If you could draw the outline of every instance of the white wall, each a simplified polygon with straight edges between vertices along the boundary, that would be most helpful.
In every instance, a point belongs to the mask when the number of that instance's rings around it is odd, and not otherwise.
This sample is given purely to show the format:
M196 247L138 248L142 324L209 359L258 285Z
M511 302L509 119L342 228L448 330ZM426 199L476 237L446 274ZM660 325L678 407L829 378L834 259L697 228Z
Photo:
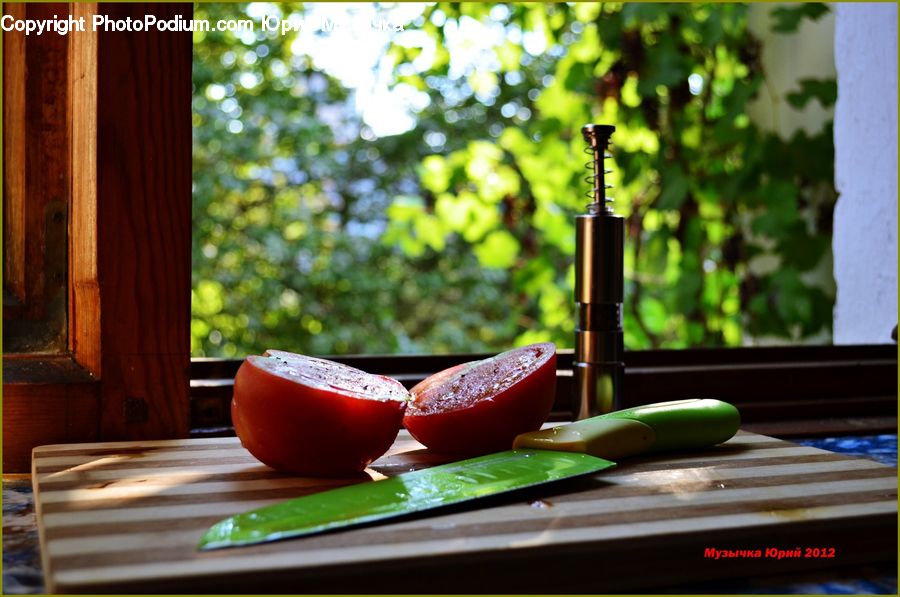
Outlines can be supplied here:
M834 273L837 286L837 295L834 316L834 342L838 344L861 343L889 343L891 331L897 322L898 306L897 266L898 190L897 186L898 152L897 5L893 3L840 3L834 5L836 12L835 39L835 59L838 82L838 96L835 112L835 181L839 196L834 213Z
M796 32L782 33L772 31L773 21L771 14L774 9L781 6L794 7L790 4L754 3L749 6L748 17L748 28L762 43L762 65L766 75L766 83L757 96L748 106L748 113L752 121L763 130L774 132L784 139L789 139L799 128L810 134L819 133L826 122L834 117L832 107L824 108L817 100L810 101L801 109L796 109L787 102L786 95L800 89L798 81L805 78L824 79L835 77L834 46L835 21L833 11L815 20L803 18Z

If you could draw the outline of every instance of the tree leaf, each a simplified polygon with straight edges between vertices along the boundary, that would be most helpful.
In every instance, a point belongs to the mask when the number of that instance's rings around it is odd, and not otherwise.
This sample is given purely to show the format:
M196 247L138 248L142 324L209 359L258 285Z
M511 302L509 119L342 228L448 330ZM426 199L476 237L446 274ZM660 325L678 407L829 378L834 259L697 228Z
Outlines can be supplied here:
M773 32L788 33L796 31L804 18L808 18L813 21L817 20L829 12L829 8L825 4L819 3L807 3L792 7L780 7L774 8L771 12L771 16L774 21L771 28Z
M686 80L690 72L686 59L676 48L674 36L663 36L656 45L645 48L646 56L646 68L641 74L638 84L638 90L641 96L646 97L656 96L657 86L671 87Z
M821 261L826 254L828 246L828 238L822 235L810 235L804 222L796 221L778 243L778 252L782 257L784 263L793 267L802 272L811 270Z
M417 238L435 251L440 251L444 250L445 244L445 231L440 220L432 214L422 214L415 219L414 227Z
M431 155L424 158L421 163L420 174L420 179L424 187L434 193L439 193L448 190L451 176L451 170L447 161L443 156L435 155Z
M655 204L656 209L674 211L679 209L687 197L690 188L689 181L680 165L674 164L664 170L661 179L662 190L658 199Z
M665 330L670 315L661 301L653 297L648 296L642 298L639 305L639 310L642 320L647 328L651 333L659 335Z
M824 109L830 107L835 104L837 97L837 84L835 79L817 80L819 79L803 79L799 81L801 88L799 91L791 92L786 95L787 99L790 104L797 109L802 109L811 99L817 99Z
M502 230L498 230L488 234L484 241L475 247L474 251L482 267L504 269L511 267L516 261L519 250L519 243L508 231Z

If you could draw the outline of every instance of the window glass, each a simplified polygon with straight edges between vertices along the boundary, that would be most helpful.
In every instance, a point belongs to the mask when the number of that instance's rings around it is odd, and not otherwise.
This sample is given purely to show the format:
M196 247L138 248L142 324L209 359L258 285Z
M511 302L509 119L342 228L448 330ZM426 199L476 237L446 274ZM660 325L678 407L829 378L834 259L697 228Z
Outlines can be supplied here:
M3 247L3 349L5 353L57 354L66 351L68 339L67 300L68 213L70 200L69 127L67 112L68 37L63 36L26 36L24 32L10 31L3 33ZM58 7L11 4L4 6L6 14L17 19L48 19Z
M616 125L609 178L616 211L626 218L624 342L631 349L830 341L834 290L831 265L831 219L834 202L831 109L836 97L832 47L811 52L826 64L806 64L784 50L786 39L797 45L828 38L832 16L825 5L773 6L666 4L202 4L195 7L195 19L209 21L212 30L194 32L194 174L192 348L194 356L240 356L273 347L316 354L496 351L540 340L571 348L574 340L574 218L587 204L581 125L593 122Z

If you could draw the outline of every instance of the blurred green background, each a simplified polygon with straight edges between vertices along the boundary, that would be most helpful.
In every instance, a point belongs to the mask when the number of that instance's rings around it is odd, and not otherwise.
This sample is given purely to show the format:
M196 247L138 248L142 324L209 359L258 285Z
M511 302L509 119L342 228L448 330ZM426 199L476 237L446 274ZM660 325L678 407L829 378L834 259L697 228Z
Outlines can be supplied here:
M536 341L555 341L560 348L573 346L574 217L587 203L581 126L589 121L616 125L610 178L616 211L627 218L625 340L628 349L830 341L834 290L830 267L832 210L834 204L832 124L783 136L761 128L747 108L770 84L761 59L764 42L748 28L748 6L737 4L508 4L336 5L292 4L201 4L195 6L195 18L254 20L253 33L194 33L194 135L192 355L239 357L272 347L312 354L498 351ZM829 12L823 4L765 6L770 34L786 36ZM827 109L836 101L836 81L828 77L798 79L784 100L795 109L816 101ZM262 32L259 25L264 15L312 19L330 13L344 31ZM371 16L404 24L404 32L384 32L370 26Z

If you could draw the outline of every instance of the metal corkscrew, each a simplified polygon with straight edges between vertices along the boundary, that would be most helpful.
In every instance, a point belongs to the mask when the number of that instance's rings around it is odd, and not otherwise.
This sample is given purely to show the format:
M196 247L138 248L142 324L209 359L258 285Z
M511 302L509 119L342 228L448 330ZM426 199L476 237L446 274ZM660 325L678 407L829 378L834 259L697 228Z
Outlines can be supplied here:
M606 190L612 186L605 183L605 175L611 171L604 169L604 160L612 156L606 153L615 126L588 124L581 129L588 146L585 150L592 158L585 166L593 173L585 179L592 186L587 194L593 201L587 207L587 213L576 216L575 295L577 310L577 318L574 361L575 411L579 419L606 413L622 407L620 394L624 375L624 354L622 326L624 231L624 218L615 214L609 204L613 199L606 196Z

